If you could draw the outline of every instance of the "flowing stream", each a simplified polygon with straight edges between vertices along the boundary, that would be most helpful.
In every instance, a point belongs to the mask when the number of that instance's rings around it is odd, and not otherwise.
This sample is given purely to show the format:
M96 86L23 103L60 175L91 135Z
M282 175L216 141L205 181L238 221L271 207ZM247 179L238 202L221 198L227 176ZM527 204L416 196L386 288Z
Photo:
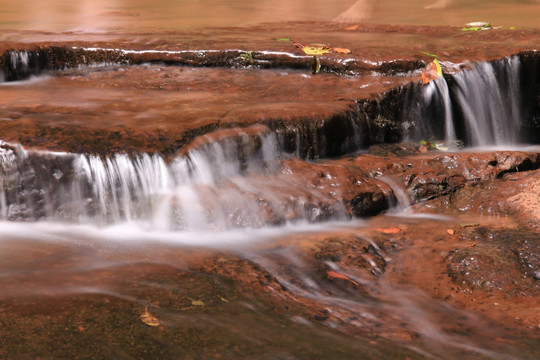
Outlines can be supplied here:
M497 238L483 226L516 228L512 221L487 214L478 217L435 215L417 209L404 185L374 168L355 176L354 186L372 181L384 212L372 218L354 217L343 162L353 163L375 141L364 136L362 113L350 111L340 125L348 128L338 144L331 133L300 126L288 131L264 125L225 128L198 135L171 153L115 150L106 155L28 149L17 143L0 141L0 317L10 336L0 342L0 358L85 358L84 352L103 358L138 358L133 352L147 358L358 359L533 359L537 353L537 340L474 311L463 310L455 305L464 299L447 279L447 259L464 247L462 238L444 238L446 231L472 221L484 224L475 237ZM36 53L20 50L9 52L10 66L0 84L5 103L14 104L12 112L0 114L0 121L27 120L46 112L58 128L71 116L110 123L123 131L122 117L141 124L167 112L170 105L194 100L208 101L214 88L183 95L166 93L163 88L136 88L148 75L174 79L178 73L203 84L205 74L196 69L150 64L132 66L116 63L42 73ZM468 68L424 85L408 86L397 139L417 143L425 139L452 150L520 147L533 141L526 122L531 117L523 99L527 90L520 55L500 60L470 64ZM49 0L38 3L23 0L0 9L0 25L13 29L29 29L50 36L66 33L116 36L138 24L141 31L157 32L291 20L325 20L347 15L354 1L312 2L159 1L154 4L137 0L82 2L78 4ZM506 16L504 2L479 1L469 6L458 0L428 19L430 23L455 23L455 18L480 16L488 8L493 19L523 26L536 26L538 16ZM358 17L372 23L425 23L424 11L436 1L414 1L407 5L391 0L372 2ZM309 88L329 86L334 74L319 74L317 80L297 71L261 70L269 78L286 78L299 86L288 91L298 98ZM245 78L230 69L221 69L223 80L218 84L220 93L228 93L227 82L240 81L245 91L241 96L255 113L257 100L252 100L249 85L261 81L261 75L247 71ZM393 81L376 75L348 79L336 102L348 96L347 89L389 87ZM402 274L437 284L432 291L452 295L439 299L405 283ZM127 83L122 89L102 91L101 85L118 77ZM525 13L539 5L526 1L514 4ZM75 345L77 354L61 352L64 341ZM72 94L75 82L90 82L91 86ZM474 302L493 303L491 297L477 293ZM153 327L143 315L156 314L159 326ZM283 91L268 85L262 95ZM219 101L207 106L221 114ZM164 85L185 86L178 79ZM138 76L134 81L124 74L131 71ZM284 107L290 99L274 106Z

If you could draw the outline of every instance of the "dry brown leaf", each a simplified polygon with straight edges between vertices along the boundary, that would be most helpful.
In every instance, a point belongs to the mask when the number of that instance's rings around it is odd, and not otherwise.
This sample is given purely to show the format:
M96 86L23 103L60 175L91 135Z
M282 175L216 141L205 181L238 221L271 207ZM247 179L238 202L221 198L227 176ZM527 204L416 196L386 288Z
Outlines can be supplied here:
M469 244L464 247L468 248L471 248L476 247L476 243L471 243L473 244Z
M143 322L144 323L150 326L155 327L159 326L160 324L157 318L151 314L149 313L147 308L145 308L145 313L143 314L141 314L141 319Z

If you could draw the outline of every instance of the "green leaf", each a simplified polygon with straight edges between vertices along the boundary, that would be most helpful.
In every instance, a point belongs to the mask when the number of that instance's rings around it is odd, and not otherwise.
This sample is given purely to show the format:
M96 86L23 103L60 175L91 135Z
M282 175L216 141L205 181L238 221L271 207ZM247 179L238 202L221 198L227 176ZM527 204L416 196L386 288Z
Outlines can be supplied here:
M438 55L427 52L420 52L423 54L436 58L438 57Z
M279 41L288 42L292 40L289 38L277 38L276 41Z
M441 66L438 60L436 59L434 59L433 62L436 65L437 73L440 77L441 76L443 75Z

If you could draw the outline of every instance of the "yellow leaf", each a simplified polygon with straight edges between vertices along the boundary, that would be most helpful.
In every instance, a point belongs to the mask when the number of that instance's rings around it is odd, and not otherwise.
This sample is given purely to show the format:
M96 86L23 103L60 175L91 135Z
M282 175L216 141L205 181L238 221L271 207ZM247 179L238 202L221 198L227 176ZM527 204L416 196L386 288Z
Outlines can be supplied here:
M191 298L191 302L193 306L205 306L204 302L199 300L192 300Z
M347 54L351 53L351 50L350 49L342 48L333 48L333 51L339 53Z
M147 308L145 308L145 313L140 316L142 321L146 324L150 326L155 327L159 326L160 324L157 318L151 314L149 313Z
M307 45L302 48L303 51L308 55L322 55L330 52L331 50L332 49L324 45L314 44L310 44L312 45Z
M224 302L228 303L229 301L226 299L222 297L219 298Z
M357 28L361 25L352 25L347 27L343 30L351 31L355 31L353 30L359 29Z

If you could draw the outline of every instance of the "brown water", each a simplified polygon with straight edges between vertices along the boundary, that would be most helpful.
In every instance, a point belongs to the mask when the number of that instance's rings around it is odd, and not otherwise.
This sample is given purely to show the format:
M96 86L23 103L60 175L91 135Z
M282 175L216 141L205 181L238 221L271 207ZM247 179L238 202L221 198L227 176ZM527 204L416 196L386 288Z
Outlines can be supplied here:
M4 0L0 11L0 28L24 30L88 32L103 32L183 30L190 28L204 28L218 26L250 25L268 22L299 21L327 21L338 20L356 23L365 22L384 24L450 25L461 26L466 23L476 21L489 21L495 26L537 27L540 13L540 4L534 0L497 1L479 0L453 0L443 9L428 9L436 0L413 0L409 1L387 0L359 0L367 4L358 7L353 0L339 0L329 1L321 0L297 1L283 0L238 1L230 0L158 0L150 2L141 0L102 0L73 2L65 0L46 0L38 2L28 0L14 1Z

